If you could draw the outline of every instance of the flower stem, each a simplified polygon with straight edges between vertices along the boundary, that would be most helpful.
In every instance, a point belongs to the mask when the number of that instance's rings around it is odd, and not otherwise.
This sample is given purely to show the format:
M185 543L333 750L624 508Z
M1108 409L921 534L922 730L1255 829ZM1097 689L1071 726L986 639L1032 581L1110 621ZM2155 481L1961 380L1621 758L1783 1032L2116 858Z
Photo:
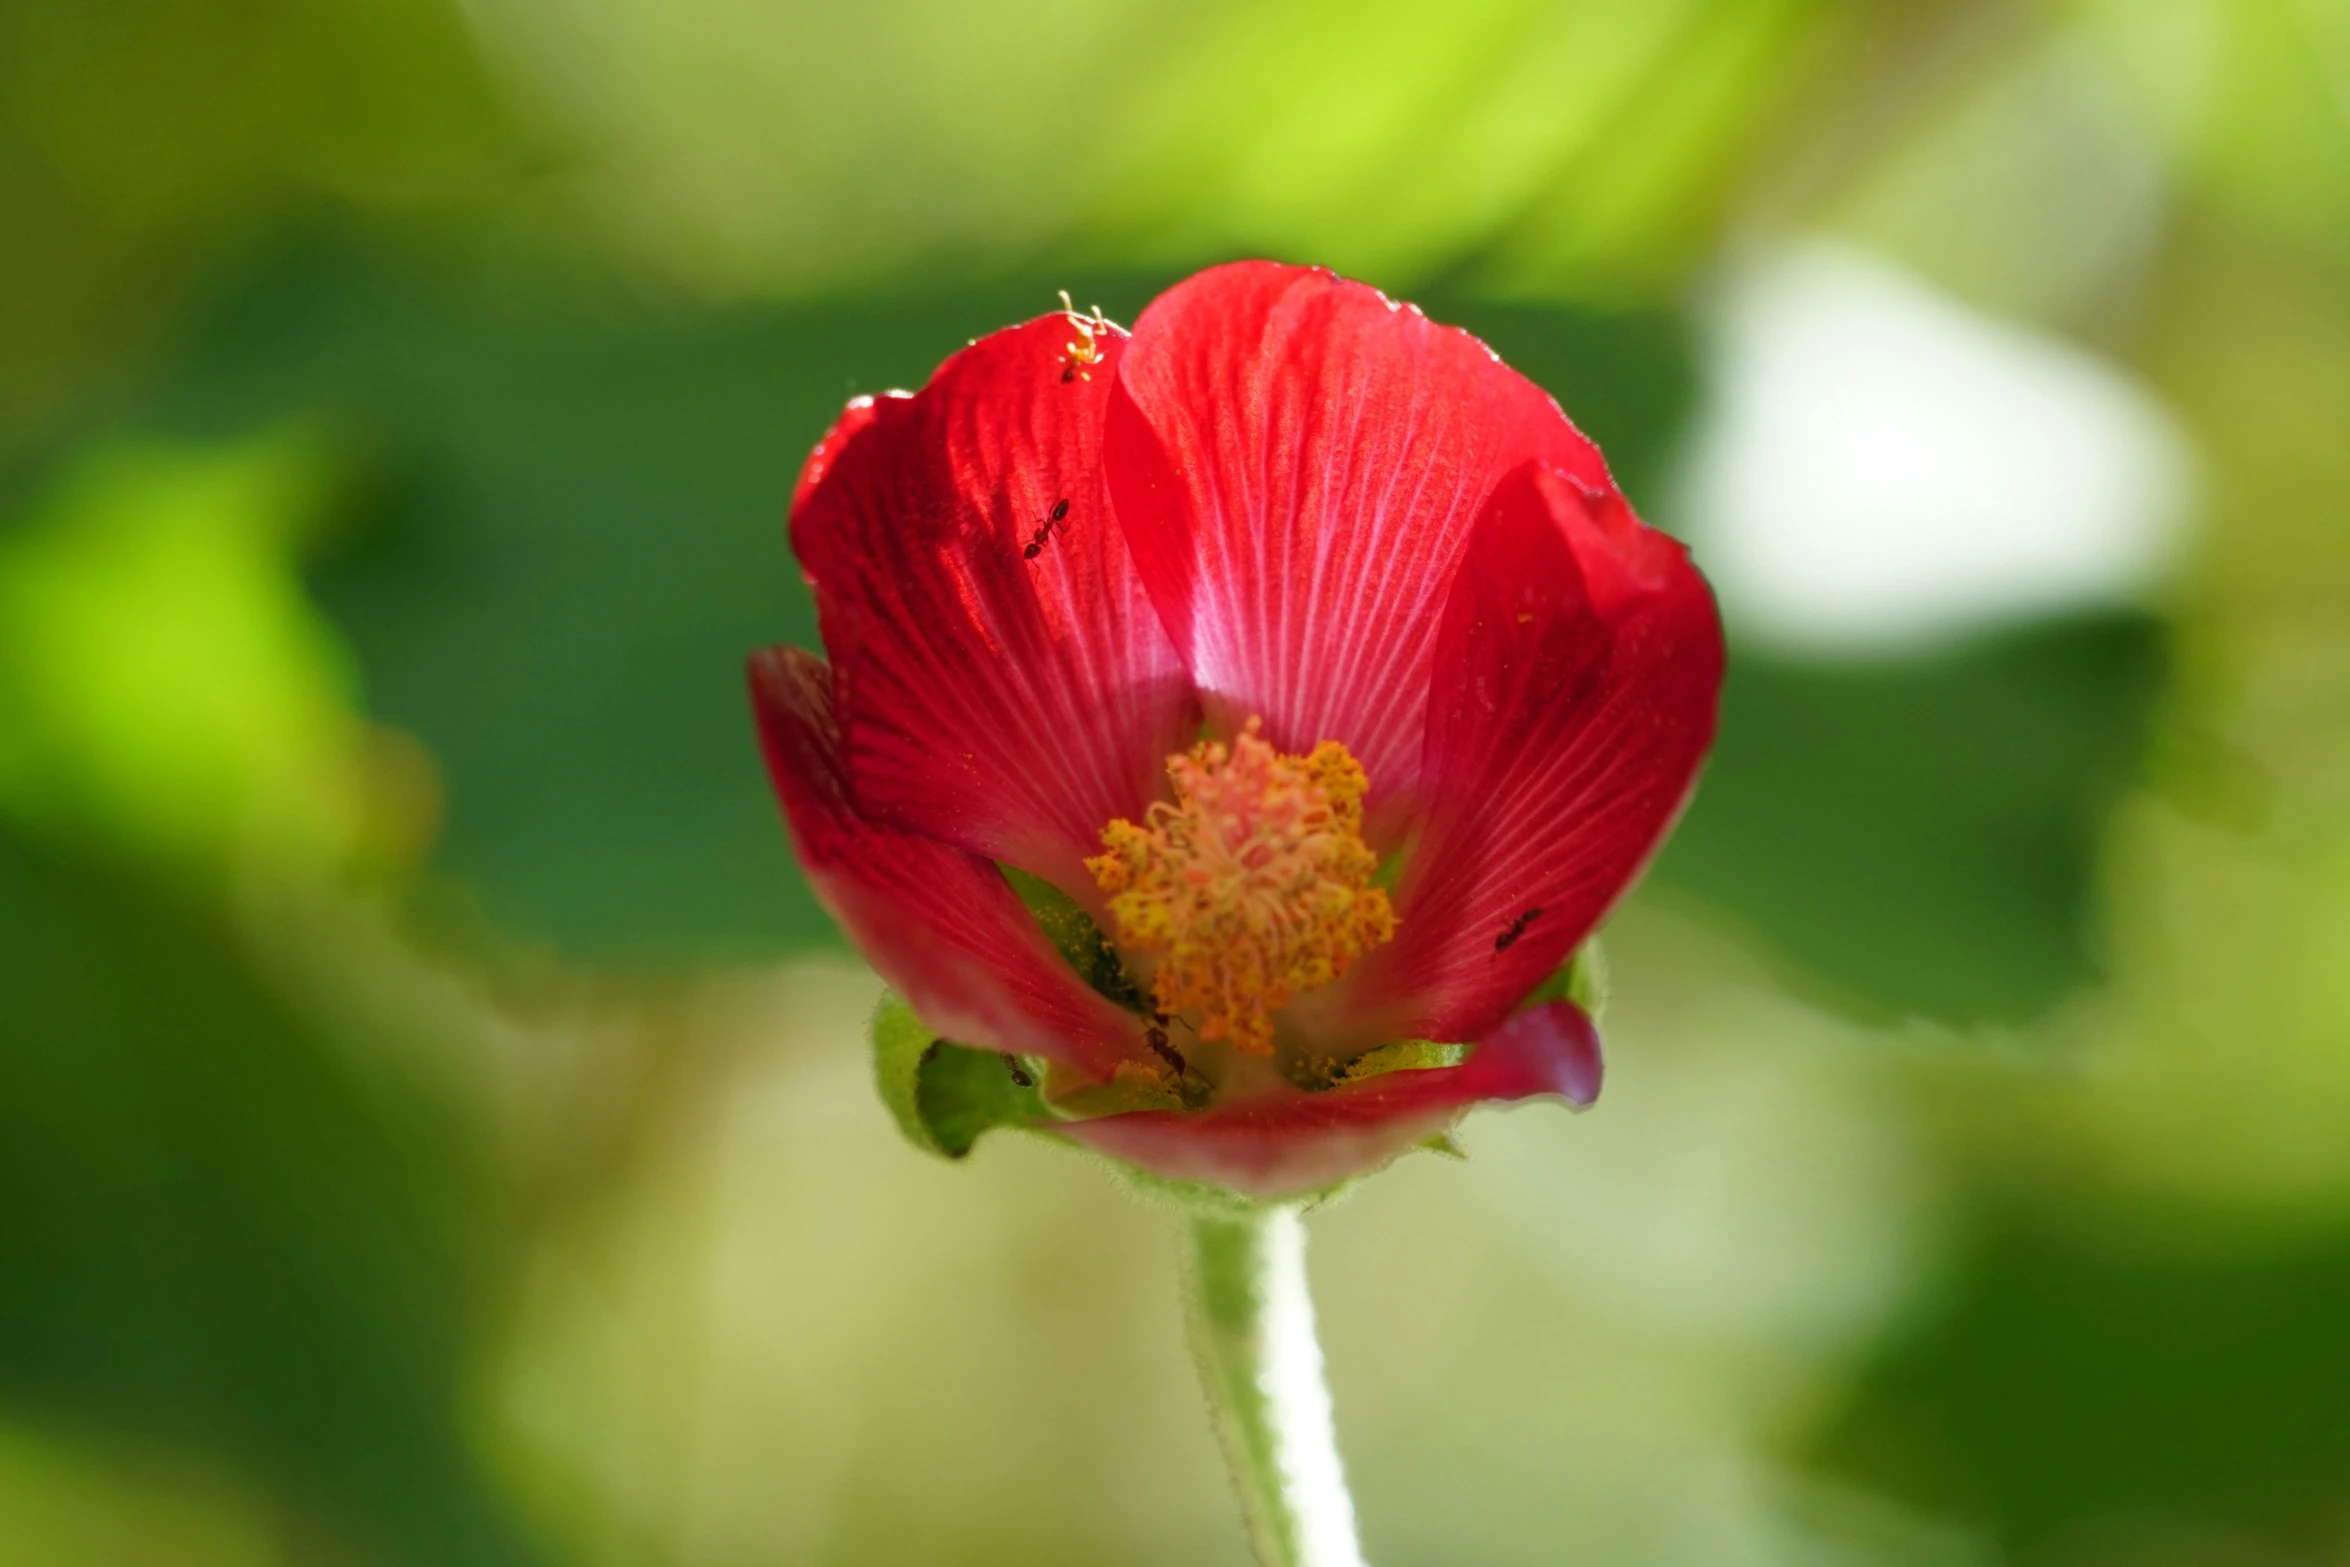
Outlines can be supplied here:
M1303 1224L1295 1208L1266 1208L1242 1216L1200 1213L1191 1218L1191 1251L1186 1272L1191 1338L1217 1433L1241 1501L1260 1567L1364 1567L1335 1437L1305 1269Z

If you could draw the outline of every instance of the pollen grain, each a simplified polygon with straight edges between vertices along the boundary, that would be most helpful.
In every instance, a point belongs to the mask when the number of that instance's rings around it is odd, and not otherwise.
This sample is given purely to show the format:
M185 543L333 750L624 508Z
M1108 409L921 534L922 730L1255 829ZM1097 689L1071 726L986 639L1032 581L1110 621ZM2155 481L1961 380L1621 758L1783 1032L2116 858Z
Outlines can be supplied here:
M1239 1050L1264 1055L1272 1051L1272 1014L1299 993L1334 982L1362 955L1393 937L1396 920L1385 890L1369 885L1378 861L1361 836L1366 772L1343 744L1326 740L1305 756L1280 753L1258 736L1254 718L1231 744L1207 740L1167 761L1176 800L1152 804L1142 825L1116 818L1103 829L1104 853L1085 862L1105 894L1122 944L1162 954L1152 983L1162 1013L1197 1013L1201 1040L1229 1039Z

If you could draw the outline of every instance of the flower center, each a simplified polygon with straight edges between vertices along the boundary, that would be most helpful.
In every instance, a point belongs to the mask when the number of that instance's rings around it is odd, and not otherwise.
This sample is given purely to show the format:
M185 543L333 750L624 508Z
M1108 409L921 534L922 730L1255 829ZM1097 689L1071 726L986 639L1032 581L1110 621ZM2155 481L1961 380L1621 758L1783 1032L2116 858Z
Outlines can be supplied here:
M1209 740L1167 760L1176 800L1152 804L1142 825L1116 818L1101 833L1106 852L1085 862L1105 894L1122 944L1163 954L1153 979L1156 1004L1162 1014L1198 1013L1198 1036L1261 1055L1272 1053L1272 1013L1302 991L1332 983L1363 953L1392 938L1396 921L1385 890L1368 885L1378 861L1361 836L1366 772L1343 744L1325 740L1306 756L1282 754L1258 737L1254 718L1230 746Z

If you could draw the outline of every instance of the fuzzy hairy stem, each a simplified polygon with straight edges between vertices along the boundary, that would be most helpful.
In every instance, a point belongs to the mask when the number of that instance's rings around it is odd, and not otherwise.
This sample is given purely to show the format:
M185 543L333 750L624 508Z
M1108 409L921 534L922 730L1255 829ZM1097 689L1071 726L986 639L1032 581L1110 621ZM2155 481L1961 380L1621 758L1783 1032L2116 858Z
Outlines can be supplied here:
M1303 1223L1293 1208L1270 1208L1243 1215L1201 1213L1192 1217L1186 1281L1191 1339L1217 1433L1238 1492L1260 1567L1364 1567L1335 1437L1305 1269Z

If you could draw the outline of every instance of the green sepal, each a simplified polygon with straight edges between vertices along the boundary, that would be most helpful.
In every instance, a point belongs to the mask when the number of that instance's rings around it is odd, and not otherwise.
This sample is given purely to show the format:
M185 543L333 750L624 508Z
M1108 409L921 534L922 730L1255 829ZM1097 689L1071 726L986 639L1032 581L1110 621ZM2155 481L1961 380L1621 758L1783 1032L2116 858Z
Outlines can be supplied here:
M1331 1197L1345 1185L1270 1202L1254 1198L1218 1184L1163 1175L1110 1155L1085 1147L1084 1151L1108 1169L1129 1194L1142 1201L1173 1209L1190 1216L1218 1218L1244 1218L1284 1206L1312 1206Z
M1610 995L1608 970L1599 936L1593 935L1582 944L1567 962L1526 998L1520 1009L1559 999L1572 1000L1596 1025L1600 1020Z
M1044 1074L1041 1061L963 1046L939 1038L898 995L886 994L874 1015L871 1031L878 1093L908 1140L922 1150L954 1161L965 1157L982 1134L997 1127L1025 1127L1050 1119L1037 1086Z

